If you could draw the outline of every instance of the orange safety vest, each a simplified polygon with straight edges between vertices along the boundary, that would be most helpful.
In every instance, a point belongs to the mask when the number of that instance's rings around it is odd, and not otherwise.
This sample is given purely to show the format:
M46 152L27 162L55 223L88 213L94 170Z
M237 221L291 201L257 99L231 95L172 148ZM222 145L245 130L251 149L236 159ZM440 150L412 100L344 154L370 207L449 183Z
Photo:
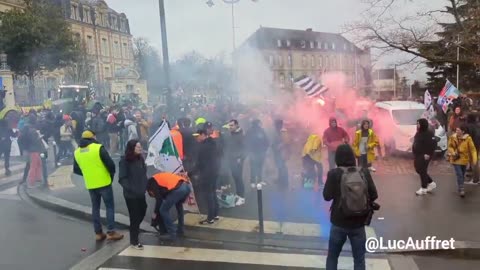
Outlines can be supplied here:
M175 146L178 152L180 159L183 160L184 158L183 143L183 139L182 135L179 130L175 129L172 129L170 132L171 135Z
M170 191L176 188L179 184L182 181L186 182L187 180L184 178L178 175L171 173L158 173L153 176L153 177L159 186L165 188L169 191Z

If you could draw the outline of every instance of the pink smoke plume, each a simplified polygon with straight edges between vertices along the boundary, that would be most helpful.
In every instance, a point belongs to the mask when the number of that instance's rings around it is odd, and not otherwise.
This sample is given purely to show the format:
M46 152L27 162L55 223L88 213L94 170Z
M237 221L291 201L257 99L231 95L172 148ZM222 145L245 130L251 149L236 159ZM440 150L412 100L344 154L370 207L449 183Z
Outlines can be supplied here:
M393 136L393 121L386 115L379 114L375 109L375 101L366 97L362 96L354 89L347 86L347 79L345 75L341 73L327 73L322 78L322 84L326 85L329 89L324 96L325 104L317 98L308 98L301 89L295 89L295 102L286 110L282 113L282 117L288 122L298 124L309 133L313 133L322 135L329 125L329 118L336 117L338 124L346 130L352 138L357 129L357 125L360 119L369 118L373 123L373 130L379 137L382 142Z

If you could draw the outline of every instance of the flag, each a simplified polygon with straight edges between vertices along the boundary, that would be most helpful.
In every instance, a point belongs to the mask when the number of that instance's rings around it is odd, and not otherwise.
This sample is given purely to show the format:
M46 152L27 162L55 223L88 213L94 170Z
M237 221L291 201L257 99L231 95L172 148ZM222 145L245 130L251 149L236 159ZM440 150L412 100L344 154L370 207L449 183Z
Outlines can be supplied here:
M149 141L148 154L146 161L147 166L153 166L157 169L163 172L179 173L183 170L183 166L177 150L172 139L168 125L166 121L163 121L161 125Z
M439 95L437 103L442 106L442 110L446 113L448 109L448 106L454 102L452 101L460 96L460 91L448 80L447 80L445 85L442 89Z
M426 109L428 109L432 104L432 98L428 90L426 90L424 96L424 104Z
M424 99L425 111L423 116L427 119L429 120L434 118L435 116L435 112L434 105L432 101L432 98L428 90L426 90L424 95Z
M323 94L329 90L326 86L325 86L311 78L308 76L304 75L294 80L295 85L305 91L308 97L315 97L323 95Z

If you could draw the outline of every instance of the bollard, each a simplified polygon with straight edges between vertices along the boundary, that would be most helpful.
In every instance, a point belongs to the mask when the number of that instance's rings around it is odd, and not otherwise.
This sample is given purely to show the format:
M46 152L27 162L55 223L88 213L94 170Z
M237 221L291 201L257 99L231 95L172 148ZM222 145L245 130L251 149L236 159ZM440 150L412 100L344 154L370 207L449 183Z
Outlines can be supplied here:
M58 163L57 154L57 145L55 141L52 142L53 150L53 156L54 160L55 168L58 168L59 167Z
M44 153L42 153L40 154L42 166L42 174L43 178L42 187L47 188L48 186L48 180L47 163L47 155Z
M262 236L264 233L264 226L263 207L262 190L262 186L261 184L257 184L257 197L258 203L257 201L258 206L259 224L259 231Z

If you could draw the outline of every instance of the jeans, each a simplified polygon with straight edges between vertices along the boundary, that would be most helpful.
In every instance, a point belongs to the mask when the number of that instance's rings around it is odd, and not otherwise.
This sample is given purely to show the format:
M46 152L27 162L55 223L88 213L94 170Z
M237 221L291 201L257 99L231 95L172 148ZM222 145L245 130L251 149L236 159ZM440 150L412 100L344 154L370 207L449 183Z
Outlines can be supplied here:
M415 157L414 162L414 167L421 180L421 187L425 189L428 185L429 184L433 182L432 178L428 175L428 168L430 160L425 160L423 156L419 157Z
M319 184L323 183L322 179L323 175L323 164L318 162L314 160L308 155L307 155L303 157L302 162L304 170L304 176L309 179L317 180Z
M328 154L329 170L335 169L337 166L336 167L335 157L336 151L330 151L329 149Z
M245 197L243 177L243 169L244 159L242 158L239 159L230 157L229 161L229 165L235 184L236 190L236 194L241 197L243 198Z
M464 179L466 171L466 165L459 165L453 164L457 180L457 186L459 191L464 189Z
M265 162L266 153L251 153L249 159L250 163L251 177L250 181L255 184L261 181L262 179L264 162Z
M100 217L100 209L101 199L103 199L106 208L107 228L107 232L109 233L114 231L115 227L114 197L112 187L113 186L109 185L104 187L95 189L90 189L89 192L91 200L92 206L92 214L94 229L96 234L99 234L103 232Z
M183 203L191 191L190 186L186 183L182 183L179 187L169 192L165 198L160 206L159 211L164 223L168 233L172 238L175 238L177 233L177 227L173 222L171 216L170 218L169 210L175 205L178 215L178 231L183 233L184 220L184 216Z
M368 161L368 159L367 154L362 154L362 156L361 154L359 158L358 156L358 166L362 168L368 169L371 165Z
M60 141L59 148L60 148L59 151L58 157L59 159L63 158L67 158L68 156L73 154L74 150L73 151L73 146L71 141Z
M278 181L279 185L283 188L288 188L289 184L288 167L287 169L286 163L284 159L281 154L282 153L277 153L273 152L274 157L274 161L278 171Z
M207 218L208 220L212 220L216 217L218 216L219 207L218 200L216 192L216 185L218 176L212 175L210 176L202 176L201 182L206 184L205 185L205 191L204 193L206 197L207 206L208 210Z
M138 238L140 230L140 225L144 218L146 213L147 207L145 196L142 198L125 198L126 203L129 214L130 224L129 228L130 238L130 244L135 245L139 244Z
M366 270L365 258L366 248L365 249L366 239L366 235L364 226L354 229L341 228L332 224L330 232L329 242L328 253L326 264L326 270L337 270L338 260L340 254L342 250L343 246L348 236L352 248L352 252L354 263L354 270Z

